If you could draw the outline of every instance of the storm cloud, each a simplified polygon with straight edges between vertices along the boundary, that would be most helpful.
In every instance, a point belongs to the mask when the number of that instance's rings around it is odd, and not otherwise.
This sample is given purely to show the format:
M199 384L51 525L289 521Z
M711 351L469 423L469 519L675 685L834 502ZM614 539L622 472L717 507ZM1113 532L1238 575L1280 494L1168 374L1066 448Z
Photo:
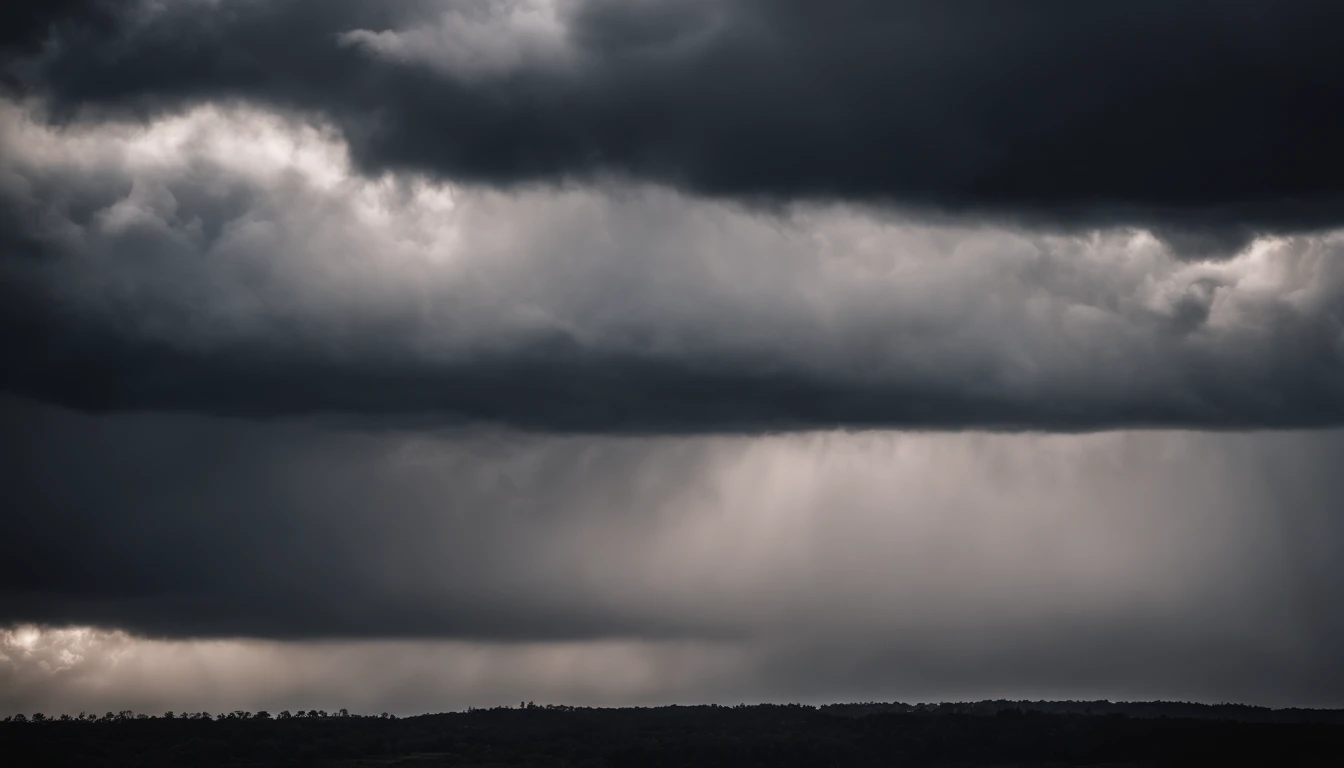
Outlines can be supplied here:
M1058 226L1129 224L1159 227L1199 255L1261 234L1341 224L1344 112L1336 95L1344 64L1334 31L1344 23L1344 8L1310 0L1152 0L1088 3L1035 0L1005 5L989 0L812 1L806 0L533 0L385 3L302 0L186 0L124 3L109 23L87 23L79 13L48 14L49 23L20 26L45 44L9 67L19 90L47 98L56 115L153 114L204 101L236 99L326 116L349 138L357 165L370 173L394 168L501 185L617 176L714 196L772 201L800 199L883 201L929 212L979 215ZM81 3L107 17L108 4Z
M502 424L544 431L749 432L834 426L1080 430L1132 426L1243 428L1327 426L1344 420L1344 242L1337 233L1262 239L1218 262L1185 262L1147 231L1115 228L1065 236L986 225L923 224L857 206L809 205L768 212L691 198L664 189L621 185L504 192L404 175L365 178L353 170L337 131L251 110L208 107L155 122L56 131L12 105L3 112L6 175L0 196L14 223L0 273L6 295L0 327L10 353L0 384L16 393L91 410L174 410L258 417L321 414L373 419Z
M7 401L1 414L11 434L32 436L5 461L14 474L0 501L14 511L0 545L0 624L115 627L150 638L274 638L298 645L327 638L416 646L425 663L475 649L502 664L529 648L584 655L619 646L651 666L639 687L597 674L584 701L627 701L900 695L971 695L1016 690L1339 703L1344 681L1336 650L1344 635L1338 581L1340 432L1232 435L1157 432L1046 436L828 433L757 438L543 438L498 432L352 431L329 425L284 425L165 415L89 415ZM701 671L678 683L680 663ZM577 686L588 673L560 675Z
M352 0L75 1L7 6L0 17L0 709L354 707L402 712L530 700L598 704L1026 696L1170 698L1289 705L1344 705L1344 565L1344 168L1342 5L1310 2L804 2L800 0L538 0L371 2Z

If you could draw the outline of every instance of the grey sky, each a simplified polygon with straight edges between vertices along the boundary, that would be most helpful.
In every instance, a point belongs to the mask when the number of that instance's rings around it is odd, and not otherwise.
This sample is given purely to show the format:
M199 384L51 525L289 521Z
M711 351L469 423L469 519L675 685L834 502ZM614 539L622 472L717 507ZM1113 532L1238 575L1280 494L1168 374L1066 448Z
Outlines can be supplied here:
M1344 705L1344 572L1344 236L1338 5L1303 2L979 2L503 0L499 3L230 0L113 3L73 0L0 10L0 711L347 707L404 712L531 699L577 703L1064 696Z
M5 486L5 508L25 511L7 524L0 614L11 623L122 627L157 637L406 638L429 661L462 646L505 660L515 647L628 648L640 659L672 651L714 670L690 684L655 668L635 691L598 675L590 700L717 697L944 696L990 691L1097 691L1249 701L1339 703L1344 681L1335 649L1344 638L1344 614L1337 599L1341 438L1340 432L1229 434L1158 432L1043 435L828 433L763 437L647 438L542 437L493 432L371 431L155 415L88 416L9 401L4 422L27 439L24 454L8 459L23 481ZM554 692L585 684L586 671L561 671L539 688Z
M1335 138L1344 128L1336 91L1344 62L1333 33L1344 17L1338 5L1308 0L1136 0L1094 3L1030 0L1007 7L993 0L642 0L554 0L366 2L362 0L192 0L117 3L79 0L54 3L43 13L12 11L12 89L48 99L60 118L109 112L146 115L198 102L238 98L326 116L347 131L361 166L372 171L396 168L497 184L578 180L617 175L714 195L774 200L842 198L893 201L919 208L1065 225L1106 222L1161 224L1195 252L1267 230L1329 227L1340 223L1342 153Z

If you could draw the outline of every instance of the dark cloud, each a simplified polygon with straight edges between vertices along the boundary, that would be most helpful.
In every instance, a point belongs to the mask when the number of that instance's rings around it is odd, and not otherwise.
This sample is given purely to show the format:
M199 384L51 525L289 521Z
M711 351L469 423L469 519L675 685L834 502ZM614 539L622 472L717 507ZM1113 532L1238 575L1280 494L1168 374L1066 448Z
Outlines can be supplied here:
M1334 31L1344 24L1344 8L1310 0L1200 0L1078 3L1038 0L1007 6L988 0L646 2L388 3L236 0L224 3L176 3L150 14L132 12L117 33L71 30L42 63L27 68L29 86L52 97L59 110L88 106L151 110L193 100L237 97L323 113L343 127L365 169L407 168L498 184L618 174L708 194L757 199L860 199L1054 225L1080 222L1162 224L1180 243L1201 232L1243 233L1338 225L1344 202L1344 113L1336 96L1344 65Z
M354 436L305 428L267 430L196 419L160 418L101 421L5 399L3 412L6 473L4 507L19 512L8 528L0 572L0 625L20 621L117 627L162 636L343 637L440 637L547 640L617 636L673 637L726 631L702 617L676 618L675 608L627 605L628 614L592 599L596 583L565 570L563 535L639 490L629 470L648 460L649 446L577 446L595 461L586 468L560 456L564 445L540 446L497 435L458 435L453 442L430 438ZM676 475L675 458L660 470Z
M1263 349L1255 360L1228 349L1211 360L1196 356L1177 370L1106 382L1099 371L1071 388L1042 382L1019 391L988 368L963 383L948 378L865 380L855 372L815 373L751 356L662 359L643 353L585 349L576 339L561 336L454 362L437 362L373 355L356 359L323 357L308 349L238 347L199 353L154 343L131 343L88 328L33 328L13 321L4 340L15 352L0 383L8 390L91 411L181 411L254 418L345 415L358 422L453 424L487 423L548 432L745 433L839 427L1077 431L1119 428L1175 427L1217 429L1318 428L1344 424L1344 370L1331 329L1286 328L1273 331L1287 346ZM1173 332L1187 331L1207 316L1208 308L1192 297L1174 307Z
M321 651L298 641L405 639L466 642L484 650L460 704L483 703L528 681L501 682L499 665L535 644L548 644L572 686L557 693L550 675L534 669L532 684L556 697L625 701L985 695L1050 691L1337 703L1344 690L1337 649L1344 636L1344 615L1337 600L1341 434L1331 433L1233 435L1162 433L1056 436L839 434L743 439L528 438L495 432L352 432L328 425L278 425L159 415L90 416L8 398L0 402L5 467L0 502L9 513L0 542L0 627L25 623L114 627L157 638L283 638L294 646L200 664L296 669L320 677L340 666L338 690L362 689L358 668L376 691L429 666L442 694L458 664L446 650ZM97 698L198 679L200 672L108 671L106 677L132 676ZM606 644L604 673L573 669L576 658ZM30 685L29 697L80 684L81 674ZM630 643L649 668L632 674L614 644ZM667 654L679 647L690 665L685 681ZM177 651L160 648L166 669L178 670ZM96 667L98 648L71 649ZM257 680L249 695L266 700L270 688Z
M9 350L0 388L91 411L168 410L264 418L323 414L394 423L496 423L545 432L756 432L833 426L1076 430L1160 426L1216 428L1315 427L1344 423L1344 266L1338 234L1268 241L1216 263L1183 263L1152 238L1124 229L1065 237L993 227L922 226L837 206L753 212L648 188L515 192L439 187L402 176L368 180L349 171L336 138L268 114L209 110L163 120L146 133L115 124L61 133L31 122L12 106L5 116L8 154L0 199L11 223L0 273L0 336Z
M1344 368L1344 164L1339 5L1307 2L765 2L182 0L175 2L19 4L0 13L0 348L0 702L58 700L116 666L80 661L80 632L42 638L3 629L23 622L118 629L98 642L141 645L175 664L164 697L199 677L190 638L271 638L253 672L311 657L310 679L362 686L344 667L378 668L404 646L320 651L329 639L453 642L404 661L401 700L418 702L465 679L487 698L527 690L521 674L570 669L549 689L590 701L881 696L899 683L910 696L986 695L1033 690L1338 704L1344 691L1339 557ZM572 652L616 661L626 688L571 671ZM1213 430L1041 435L1154 426ZM953 433L821 432L886 426ZM458 673L423 679L413 671L442 661Z
M58 30L72 23L88 26L100 27L101 34L111 34L116 15L111 11L111 4L97 0L51 0L42 2L23 2L7 3L0 11L0 52L13 55L34 53L55 36Z
M1009 12L986 4L815 5L792 3L382 3L237 0L124 6L114 22L90 23L70 5L26 20L29 54L15 59L13 73L50 103L5 102L5 175L0 181L0 337L11 350L0 388L87 410L175 410L262 417L339 412L378 419L490 422L550 431L761 431L833 426L1084 430L1124 426L1305 427L1344 423L1339 238L1305 235L1257 256L1247 249L1264 223L1329 212L1336 141L1302 161L1335 101L1311 96L1333 59L1305 71L1326 6L1237 4L1208 15L1189 4L1088 7L1038 3ZM347 147L356 169L400 168L499 183L619 173L720 195L883 198L952 210L1008 210L1019 223L1042 224L1066 209L1096 208L1107 221L1144 220L1144 211L1183 211L1151 229L1167 246L1124 247L1125 229L1053 235L962 223L912 234L869 210L784 205L763 213L632 187L516 189L510 197L459 187L462 212L425 205L414 173L358 178L344 162ZM311 126L221 106L233 98L262 103ZM60 132L31 121L78 108L92 110ZM1261 132L1234 161L1209 170L1245 131ZM1181 266L1173 256L1233 259L1225 267ZM1257 107L1213 120L1234 95ZM146 132L120 121L128 109L152 120ZM193 102L217 105L185 118L173 111ZM1268 130L1307 132L1291 141Z

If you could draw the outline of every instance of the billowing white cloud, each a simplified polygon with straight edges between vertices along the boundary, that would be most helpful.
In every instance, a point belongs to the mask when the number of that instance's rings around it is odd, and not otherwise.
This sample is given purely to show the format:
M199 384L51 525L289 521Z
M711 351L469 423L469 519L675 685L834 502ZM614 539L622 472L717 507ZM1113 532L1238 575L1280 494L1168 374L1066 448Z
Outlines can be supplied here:
M341 43L365 49L374 55L403 63L427 66L448 77L465 80L505 76L514 71L533 68L554 69L574 65L577 52L569 45L563 15L564 0L490 0L471 2L449 0L440 3L438 17L434 22L401 30L350 30L339 37Z
M444 410L456 415L546 427L559 424L703 429L848 423L1078 427L1161 424L1298 426L1344 419L1330 396L1344 381L1344 234L1261 239L1217 261L1183 261L1146 231L1112 229L1064 236L983 225L921 223L849 206L804 206L769 212L683 197L659 188L531 188L508 192L434 182L411 175L360 176L334 132L250 109L209 106L147 125L50 128L12 104L3 109L4 199L29 222L25 236L45 249L43 258L6 260L6 280L60 308L60 318L169 355L289 355L295 365L334 365L336 375L376 377L388 366L423 384L397 383L382 396L360 383L328 388L312 402L317 409ZM433 388L434 381L469 382L464 366L543 366L534 383L555 386L549 415L530 413L514 398L520 374L493 391ZM300 410L281 386L272 404L259 395L209 393L206 385L188 407ZM249 369L264 380L269 365L257 361ZM644 381L629 366L655 366ZM151 385L132 390L154 402Z

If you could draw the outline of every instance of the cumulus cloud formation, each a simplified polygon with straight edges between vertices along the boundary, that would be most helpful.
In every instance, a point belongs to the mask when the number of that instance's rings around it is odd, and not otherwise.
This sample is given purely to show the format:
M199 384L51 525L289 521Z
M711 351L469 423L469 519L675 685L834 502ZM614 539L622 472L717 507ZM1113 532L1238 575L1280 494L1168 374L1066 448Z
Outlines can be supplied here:
M349 135L358 165L370 171L398 168L499 184L616 175L729 197L883 200L930 210L984 213L1024 221L1163 224L1180 244L1249 238L1259 232L1339 225L1344 156L1335 137L1344 131L1336 90L1344 65L1333 31L1344 21L1344 8L1309 0L1151 0L1081 4L1042 0L1004 5L986 0L854 0L821 4L804 0L516 0L374 3L351 0L188 0L172 3L142 1L122 4L66 3L17 25L42 53L22 55L9 69L18 89L47 97L63 115L84 109L153 112L203 100L236 98L323 114Z
M401 31L356 29L341 34L339 41L397 62L429 66L452 78L470 79L502 76L520 69L563 66L572 55L556 0L506 0L501 2L447 4L436 24Z
M7 297L0 329L14 351L0 381L13 392L89 409L168 409L257 416L329 413L501 423L546 431L751 431L840 426L881 426L1085 429L1121 426L1288 427L1338 424L1344 415L1344 241L1338 233L1263 239L1219 262L1184 262L1145 230L1113 229L1061 236L985 225L920 224L857 207L800 205L773 212L722 205L657 188L617 186L507 192L393 174L370 178L355 173L335 131L252 110L203 107L140 127L128 123L57 131L13 103L3 110L4 182L0 187L12 245L0 268Z

